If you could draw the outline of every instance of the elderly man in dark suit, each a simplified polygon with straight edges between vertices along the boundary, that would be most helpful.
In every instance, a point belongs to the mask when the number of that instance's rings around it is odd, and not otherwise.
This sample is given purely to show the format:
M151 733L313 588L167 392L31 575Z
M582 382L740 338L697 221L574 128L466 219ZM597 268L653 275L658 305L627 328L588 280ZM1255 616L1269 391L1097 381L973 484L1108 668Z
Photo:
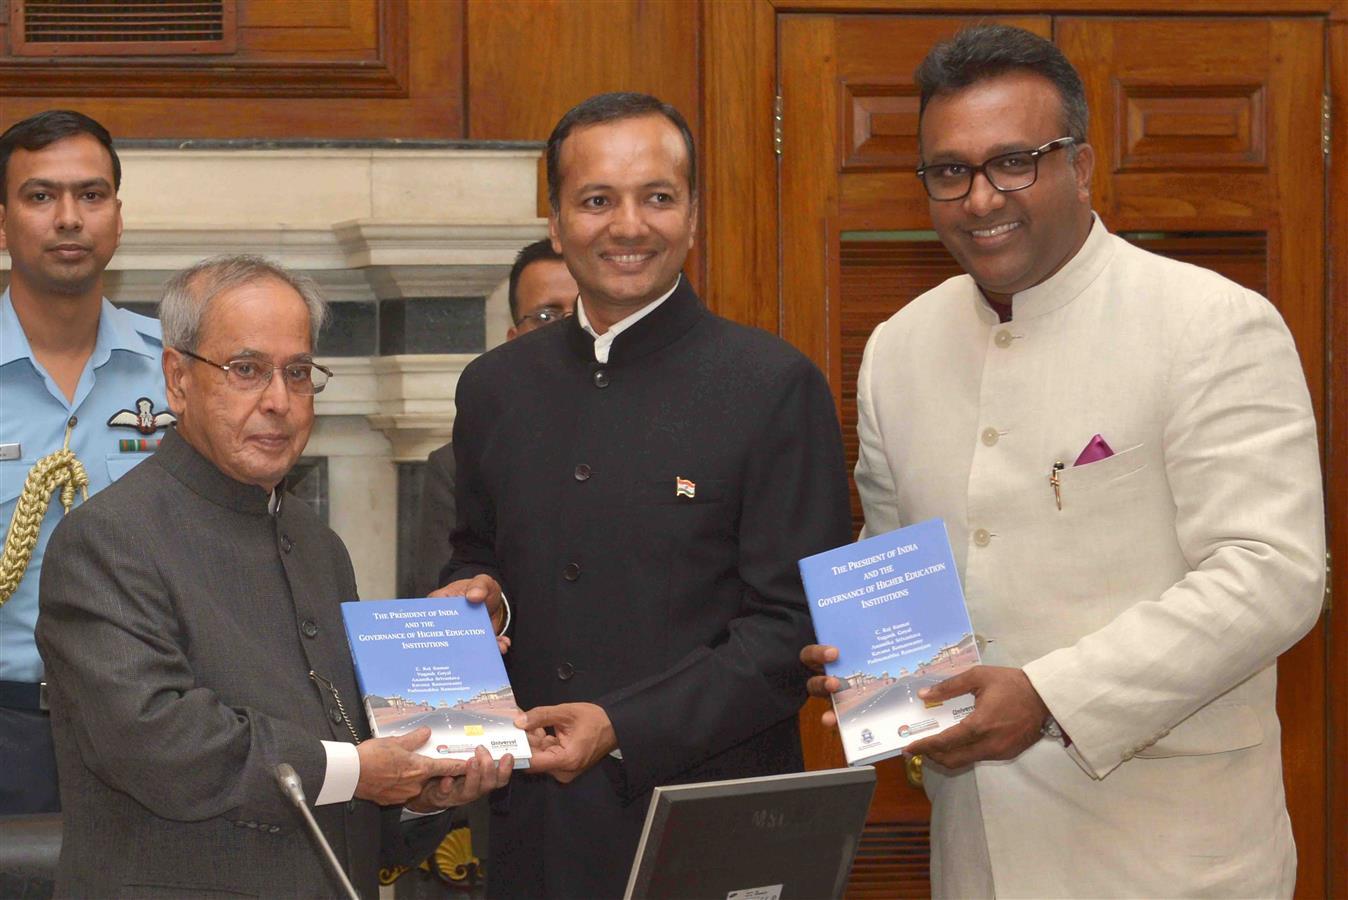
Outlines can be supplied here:
M357 596L352 566L342 542L304 504L285 496L283 479L303 450L313 423L313 398L330 375L311 355L326 310L312 282L257 257L223 257L200 264L172 278L161 307L168 402L179 421L151 459L65 518L53 537L42 573L38 643L53 685L52 712L65 821L57 891L63 896L244 894L258 896L335 896L342 891L272 777L283 760L297 769L318 821L355 886L374 897L380 861L407 860L436 843L448 816L423 817L400 829L398 820L470 800L508 779L510 758L494 764L484 749L468 764L424 757L411 752L428 737L426 728L398 738L369 739L337 604Z
M615 897L623 890L654 785L798 771L803 764L795 714L806 697L796 642L813 634L796 560L851 539L840 430L829 386L812 362L772 335L711 315L679 273L693 241L697 210L694 148L680 113L645 94L610 94L588 99L563 117L547 145L551 238L580 287L575 317L507 343L473 362L459 380L455 434L459 511L449 575L451 592L507 593L513 610L513 646L506 659L529 729L551 728L553 744L535 751L529 772L493 801L489 895L519 897Z

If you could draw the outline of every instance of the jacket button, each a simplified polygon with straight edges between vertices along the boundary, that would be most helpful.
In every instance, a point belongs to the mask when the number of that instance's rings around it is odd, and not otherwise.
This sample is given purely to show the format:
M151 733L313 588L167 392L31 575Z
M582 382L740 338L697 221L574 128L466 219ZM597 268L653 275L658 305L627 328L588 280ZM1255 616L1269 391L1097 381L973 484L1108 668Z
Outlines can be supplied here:
M271 833L275 834L280 832L281 828L277 825L271 825L268 830Z
M975 544L980 547L985 547L990 544L991 534L988 530L980 528L973 532L972 538Z
M563 574L564 579L571 582L575 582L579 579L581 570L579 564L573 562L568 564L564 567Z
M575 668L570 662L565 662L557 667L557 676L560 680L565 681L569 680L575 675Z
M318 625L313 620L305 619L301 624L301 631L304 636L310 638L316 637L319 631Z
M999 348L1005 349L1009 347L1013 340L1013 336L1007 329L1002 329L997 332L994 338L995 345Z
M574 470L574 476L575 480L582 482L587 480L591 477L592 471L590 466L585 464L578 464Z
M342 712L335 707L330 707L328 711L330 720L335 724L341 724L343 720Z
M293 542L289 536L283 534L281 538L281 548L284 553L290 553L293 547Z
M997 444L1000 436L998 431L995 428L989 427L984 429L981 435L981 439L984 445L991 447Z
M609 384L609 377L606 370L602 369L594 371L593 378L593 383L598 388L606 388Z

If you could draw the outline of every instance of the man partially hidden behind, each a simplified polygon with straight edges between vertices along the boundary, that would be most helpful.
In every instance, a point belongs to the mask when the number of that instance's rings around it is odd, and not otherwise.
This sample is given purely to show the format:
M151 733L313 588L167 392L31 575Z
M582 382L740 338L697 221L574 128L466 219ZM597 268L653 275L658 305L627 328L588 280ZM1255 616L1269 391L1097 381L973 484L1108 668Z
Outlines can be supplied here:
M697 210L695 153L685 121L675 109L646 94L607 94L588 99L562 117L547 145L551 237L580 288L575 317L502 345L470 364L459 381L453 444L458 468L458 519L446 592L479 591L495 606L503 586L514 612L513 646L506 659L527 728L553 728L556 743L535 752L530 771L492 801L490 895L501 897L602 898L622 895L653 786L794 771L802 767L796 715L805 695L796 653L812 632L796 560L849 540L849 509L838 421L826 379L805 357L775 337L710 314L679 273L694 239Z
M374 897L379 862L409 861L438 842L449 817L421 818L400 831L398 803L413 813L430 813L474 798L508 780L511 759L494 764L484 749L469 763L423 757L411 752L430 736L425 727L400 737L369 740L338 605L357 596L351 561L339 538L303 503L285 495L284 477L302 453L313 425L314 397L330 375L311 356L326 309L312 282L257 257L223 257L193 266L170 280L160 309L165 339L163 370L177 426L148 461L66 517L53 535L42 577L37 642L52 678L52 715L60 773L64 834L57 889L60 896L241 894L259 896L337 896L343 891L273 777L276 764L287 761L298 772L317 819L358 890Z
M77 112L51 109L14 124L0 136L0 247L11 259L9 287L0 296L0 524L6 536L0 568L0 815L57 811L59 804L56 769L45 691L45 673L34 640L40 574L48 541L66 508L103 489L151 453L172 417L165 407L159 322L115 307L103 295L103 276L121 238L120 164L109 133L97 122Z
M507 297L512 324L507 330L506 339L511 340L545 325L559 322L573 314L578 288L559 253L553 249L549 240L543 239L527 245L518 254L509 272ZM425 469L417 543L418 592L428 592L440 586L439 575L450 555L449 534L455 522L455 471L452 445L448 443L429 454Z
M1051 42L1016 28L981 25L935 47L919 69L921 174L935 230L967 273L923 294L874 331L859 371L857 481L870 535L940 516L949 530L975 630L986 640L983 665L920 693L931 704L973 692L975 711L954 728L909 746L927 759L925 785L932 802L933 892L945 897L1291 896L1297 864L1282 783L1274 663L1319 617L1324 577L1323 509L1315 421L1296 349L1280 316L1264 298L1209 271L1147 253L1110 234L1091 210L1087 106L1079 75ZM812 646L802 655L815 664L835 652ZM818 678L811 689L838 688L836 680Z

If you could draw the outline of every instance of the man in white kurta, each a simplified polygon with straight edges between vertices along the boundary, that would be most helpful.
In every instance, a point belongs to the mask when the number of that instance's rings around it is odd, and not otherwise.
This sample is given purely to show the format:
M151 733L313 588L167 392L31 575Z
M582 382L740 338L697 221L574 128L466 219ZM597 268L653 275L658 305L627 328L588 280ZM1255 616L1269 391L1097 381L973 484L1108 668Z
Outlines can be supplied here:
M985 663L926 695L936 700L973 690L977 709L958 727L910 746L928 759L926 786L932 802L932 877L937 896L1290 896L1297 862L1282 785L1274 661L1317 621L1323 589L1324 537L1319 458L1311 403L1292 338L1269 301L1214 273L1147 253L1110 234L1089 207L1090 150L1084 142L1084 97L1074 122L1069 88L1017 64L933 91L922 119L923 164L956 185L953 191L927 179L936 231L968 272L922 295L876 329L866 348L858 387L860 453L856 476L870 535L939 516L947 525ZM987 161L1016 147L1033 148L1079 130L1077 153L1043 152L1031 168ZM1028 40L996 26L964 48L965 58ZM1097 434L1114 455L1073 465Z
M867 347L859 381L860 458L856 472L870 534L939 516L947 525L986 665L1021 667L1072 743L1041 739L1011 762L983 762L950 776L927 767L927 789L933 800L933 875L945 895L1050 896L1289 895L1295 880L1295 858L1281 780L1274 659L1312 625L1319 611L1324 556L1318 454L1310 403L1293 342L1269 302L1213 273L1138 250L1096 224L1081 251L1050 279L1015 296L1015 318L1002 325L969 276L955 278L922 296L877 329ZM1097 432L1117 451L1112 457L1075 468L1070 463ZM1062 510L1057 510L1048 472L1061 459Z

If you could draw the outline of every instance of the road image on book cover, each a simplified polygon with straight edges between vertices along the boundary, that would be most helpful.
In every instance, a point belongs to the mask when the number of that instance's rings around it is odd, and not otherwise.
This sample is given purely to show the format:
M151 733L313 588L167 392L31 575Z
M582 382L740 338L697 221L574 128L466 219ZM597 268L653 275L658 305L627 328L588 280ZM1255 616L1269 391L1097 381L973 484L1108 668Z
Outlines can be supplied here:
M863 765L897 755L907 744L951 727L974 710L971 694L940 702L922 701L917 692L979 664L980 659L944 523L934 519L805 558L799 564L818 640L839 649L839 659L826 667L827 673L842 680L845 688L832 696L848 764Z
M495 760L512 753L515 769L528 768L530 751L526 735L512 723L519 713L485 605L470 603L462 597L342 602L342 611L366 713L375 737L397 736L427 725L432 729L431 737L417 752L434 757L469 759L479 745L487 748Z

